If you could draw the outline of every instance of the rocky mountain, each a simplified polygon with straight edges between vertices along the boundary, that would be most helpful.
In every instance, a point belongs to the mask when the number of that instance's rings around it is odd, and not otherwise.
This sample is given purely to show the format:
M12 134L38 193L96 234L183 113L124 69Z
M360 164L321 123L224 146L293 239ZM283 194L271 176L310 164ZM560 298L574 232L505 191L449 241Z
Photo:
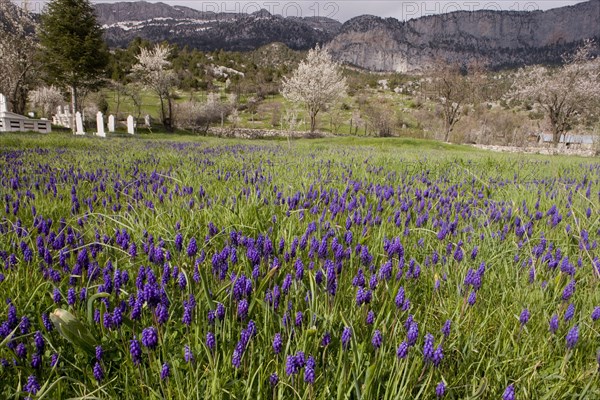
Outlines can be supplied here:
M441 60L447 62L465 62L479 60L494 68L536 63L551 63L560 62L562 54L573 49L589 38L600 39L600 0L594 0L570 6L543 11L524 12L502 11L461 11L440 15L429 16L402 22L392 18L385 19L372 16L361 16L347 21L329 44L329 48L337 60L370 70L407 72L424 69Z
M162 3L150 3L141 1L95 5L99 22L105 28L105 37L110 47L124 47L137 36L153 41L167 41L180 45L185 45L203 50L211 50L220 49L238 51L252 50L264 45L275 42L281 42L293 49L308 49L319 43L324 43L333 38L341 26L340 22L327 18L293 17L285 18L279 15L272 15L266 9L249 14L204 12L181 6L172 6Z
M181 6L171 6L163 3L127 2L95 5L100 23L105 29L105 36L109 46L124 47L137 36L154 41L167 41L204 50L220 49L242 51L253 50L269 43L280 42L293 49L308 49L319 43L327 43L336 60L372 71L393 71L406 72L422 70L441 60L445 62L466 62L478 60L493 68L498 68L537 63L560 63L562 53L575 49L584 39L593 38L600 40L600 0L591 1L545 11L461 11L412 19L408 21L365 15L354 18L344 23L322 17L282 17L263 10L250 14L204 12Z

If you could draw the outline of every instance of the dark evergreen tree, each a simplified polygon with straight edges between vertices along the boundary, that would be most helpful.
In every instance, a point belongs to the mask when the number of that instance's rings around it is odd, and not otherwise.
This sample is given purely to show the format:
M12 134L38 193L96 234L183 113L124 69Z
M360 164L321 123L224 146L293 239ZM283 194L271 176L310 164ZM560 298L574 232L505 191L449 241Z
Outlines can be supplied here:
M45 78L49 83L68 88L71 93L71 106L73 114L80 109L78 94L83 90L90 90L97 89L102 83L102 77L108 62L108 49L102 38L102 30L97 22L95 12L89 0L51 0L42 16L39 38L42 46L41 58L46 74ZM72 125L73 131L75 127L73 115Z

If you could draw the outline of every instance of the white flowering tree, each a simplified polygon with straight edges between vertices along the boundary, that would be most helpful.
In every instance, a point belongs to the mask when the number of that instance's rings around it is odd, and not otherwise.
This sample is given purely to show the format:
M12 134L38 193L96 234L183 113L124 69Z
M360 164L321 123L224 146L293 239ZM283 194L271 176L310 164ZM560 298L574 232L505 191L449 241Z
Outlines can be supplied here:
M143 85L157 94L160 101L160 117L162 123L166 130L171 130L173 125L173 90L176 85L177 80L177 76L171 68L171 64L168 60L171 49L169 45L160 44L151 49L141 48L140 54L136 56L137 61L132 70L133 76L140 80Z
M45 118L50 118L55 111L57 107L63 105L64 99L62 92L57 88L53 86L42 86L29 92L28 99L31 106L40 110Z
M564 56L564 65L556 69L551 69L541 66L537 66L519 71L513 86L512 97L537 103L544 111L550 123L553 139L553 143L557 144L561 136L571 128L578 118L592 113L598 106L596 102L600 94L600 60L591 56L596 45L593 41L588 41L571 56Z
M281 92L285 98L294 103L300 103L305 105L310 117L310 131L314 133L316 126L316 117L319 112L329 105L333 104L344 96L347 90L346 78L342 75L338 64L332 60L331 56L326 49L318 46L310 50L305 60L302 61L290 77L284 77Z
M20 8L10 1L0 1L0 69L2 78L0 80L0 92L6 96L13 112L24 115L28 91L36 84L38 73L36 69L35 56L37 45L35 41L35 24L31 16L27 11Z

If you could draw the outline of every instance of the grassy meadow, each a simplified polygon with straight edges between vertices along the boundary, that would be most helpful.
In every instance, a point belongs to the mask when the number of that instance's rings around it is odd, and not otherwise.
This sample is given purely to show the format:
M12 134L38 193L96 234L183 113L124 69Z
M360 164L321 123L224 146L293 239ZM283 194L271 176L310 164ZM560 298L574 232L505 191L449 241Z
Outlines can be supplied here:
M4 399L42 398L123 399L589 399L600 398L600 250L600 163L595 159L488 153L468 147L412 139L339 137L334 139L250 141L159 135L100 138L53 134L0 135L0 142L0 372L0 397Z

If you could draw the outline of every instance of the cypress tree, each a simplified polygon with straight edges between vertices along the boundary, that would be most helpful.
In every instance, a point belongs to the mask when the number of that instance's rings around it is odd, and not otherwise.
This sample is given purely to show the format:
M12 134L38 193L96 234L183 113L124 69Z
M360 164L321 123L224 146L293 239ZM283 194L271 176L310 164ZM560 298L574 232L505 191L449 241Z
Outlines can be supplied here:
M72 127L75 131L74 114L80 108L78 97L79 92L83 90L97 89L102 83L101 78L108 63L108 49L102 38L102 30L97 22L94 9L88 0L51 0L42 14L41 27L39 37L42 48L40 58L46 74L45 78L49 83L67 88L71 91Z

